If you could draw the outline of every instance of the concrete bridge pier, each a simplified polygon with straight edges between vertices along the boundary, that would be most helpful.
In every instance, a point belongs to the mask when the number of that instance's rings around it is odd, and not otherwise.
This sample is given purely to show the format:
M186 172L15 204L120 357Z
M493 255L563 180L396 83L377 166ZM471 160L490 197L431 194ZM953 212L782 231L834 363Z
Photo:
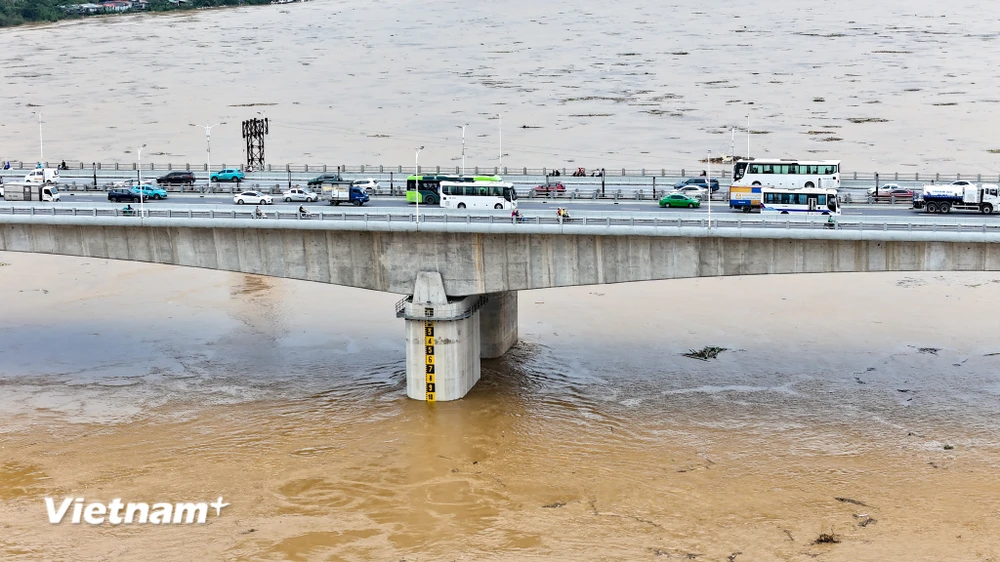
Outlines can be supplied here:
M438 401L456 400L465 396L480 379L480 357L500 357L517 341L517 293L511 292L450 298L446 294L440 272L421 272L417 275L413 297L402 300L397 307L397 316L405 319L407 395L415 400Z
M518 341L518 293L514 291L487 294L487 300L480 311L481 358L497 358L505 354Z

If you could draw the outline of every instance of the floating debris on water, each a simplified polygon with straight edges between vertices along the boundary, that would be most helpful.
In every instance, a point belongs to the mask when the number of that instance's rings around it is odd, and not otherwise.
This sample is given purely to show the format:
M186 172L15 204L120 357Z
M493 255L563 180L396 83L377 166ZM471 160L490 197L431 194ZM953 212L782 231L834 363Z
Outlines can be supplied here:
M870 507L864 503L854 499L845 497L835 497L834 499L840 502L844 503L848 503L864 507Z
M707 346L700 350L691 350L687 353L682 354L683 356L704 361L711 359L717 358L720 353L727 350L727 348L712 346Z
M839 538L834 534L821 533L818 537L814 542L814 544L836 544L841 542Z

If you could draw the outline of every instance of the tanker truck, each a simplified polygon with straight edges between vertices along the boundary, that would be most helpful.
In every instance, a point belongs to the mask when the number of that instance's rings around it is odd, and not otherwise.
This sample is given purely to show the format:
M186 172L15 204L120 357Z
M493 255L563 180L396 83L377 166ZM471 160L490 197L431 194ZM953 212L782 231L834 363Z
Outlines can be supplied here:
M913 208L918 210L922 209L929 213L948 213L952 211L972 211L988 214L1000 211L1000 196L997 184L984 184L978 185L965 180L959 180L946 185L925 185L920 193L915 194L913 200Z

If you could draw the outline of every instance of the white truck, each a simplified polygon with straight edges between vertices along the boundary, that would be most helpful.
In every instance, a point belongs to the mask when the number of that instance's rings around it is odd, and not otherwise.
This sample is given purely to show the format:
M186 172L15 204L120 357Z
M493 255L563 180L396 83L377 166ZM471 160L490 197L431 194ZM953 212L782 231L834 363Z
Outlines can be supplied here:
M36 201L57 202L61 200L58 188L54 185L42 185L23 182L17 183L8 183L4 185L5 189L2 195L6 201Z
M24 178L24 183L33 184L53 185L59 182L59 173L57 169L49 168L37 168L30 171Z
M946 185L924 185L922 192L914 195L913 204L914 209L923 209L930 213L948 213L953 210L962 211L972 211L988 214L1000 211L1000 196L998 184L984 184L978 185L965 180L959 180Z

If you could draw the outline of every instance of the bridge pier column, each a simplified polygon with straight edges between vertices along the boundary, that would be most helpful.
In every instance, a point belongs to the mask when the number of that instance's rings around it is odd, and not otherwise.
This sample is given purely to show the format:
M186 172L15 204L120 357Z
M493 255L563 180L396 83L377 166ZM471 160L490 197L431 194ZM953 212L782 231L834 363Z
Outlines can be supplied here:
M397 306L397 316L405 318L407 395L412 399L431 401L449 401L463 398L480 379L480 361L481 339L479 310L487 300L484 295L448 299L439 272L420 272L417 277L412 298L403 299Z
M497 358L505 354L518 341L518 293L514 291L487 294L488 299L479 312L480 318L481 345L480 356L484 358Z

